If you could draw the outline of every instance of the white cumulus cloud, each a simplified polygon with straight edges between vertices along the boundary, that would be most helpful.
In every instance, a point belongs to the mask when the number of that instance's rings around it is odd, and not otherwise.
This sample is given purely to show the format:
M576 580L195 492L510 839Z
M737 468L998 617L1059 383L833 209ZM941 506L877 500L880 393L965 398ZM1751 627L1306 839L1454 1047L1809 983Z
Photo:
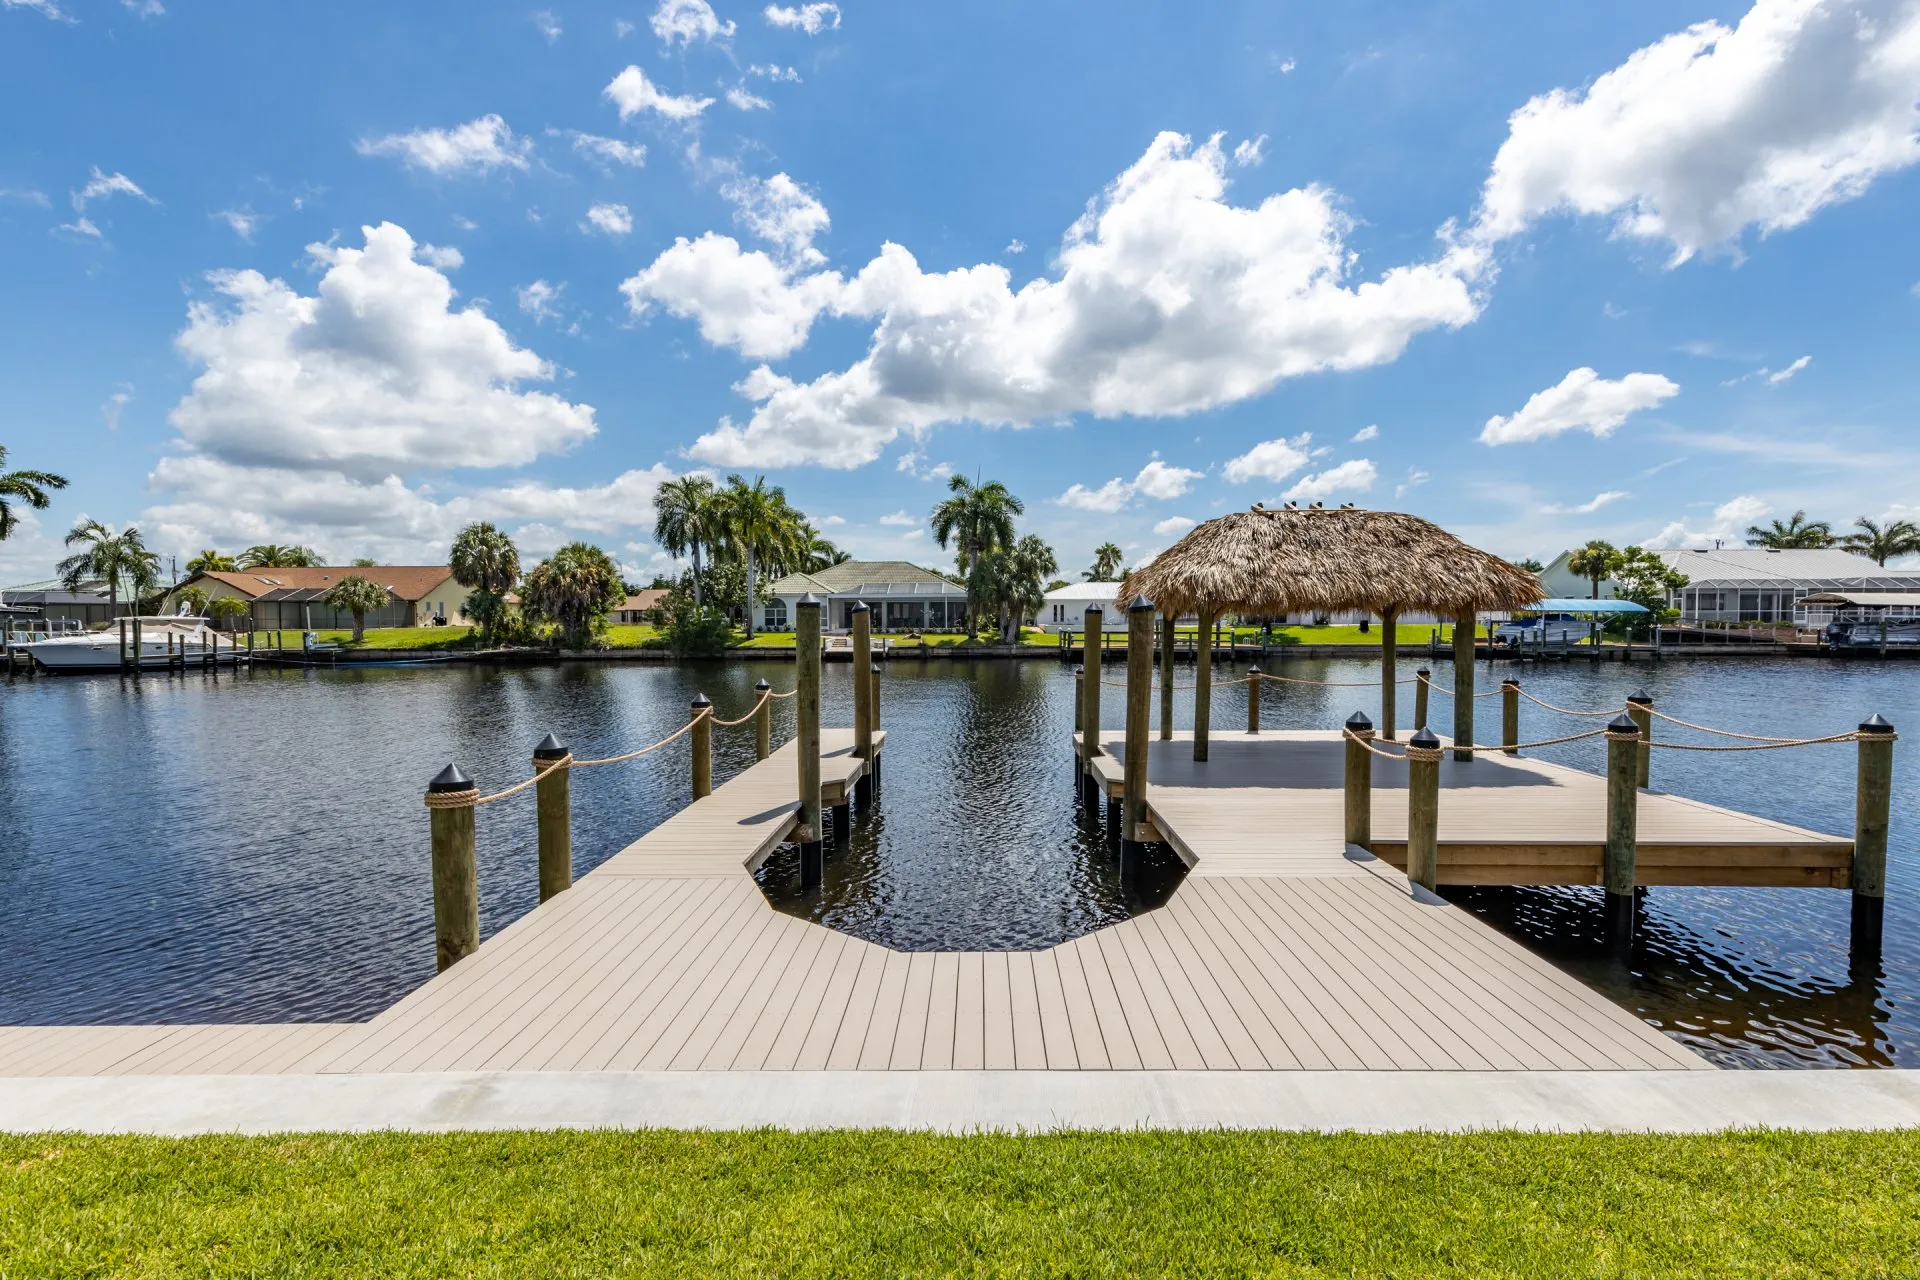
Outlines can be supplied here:
M566 284L555 285L544 279L537 279L528 285L516 287L516 295L519 309L534 318L536 324L559 319L561 314L559 307L560 299Z
M1920 5L1911 0L1759 0L1734 27L1703 21L1644 47L1581 91L1558 89L1534 98L1514 113L1483 190L1475 231L1486 240L1517 234L1536 218L1559 211L1612 217L1617 234L1667 241L1675 263L1737 239L1749 227L1765 233L1798 226L1825 205L1857 196L1879 176L1920 160L1915 104L1920 98Z
M1374 463L1366 459L1355 459L1304 477L1284 493L1283 497L1289 500L1302 501L1322 500L1340 492L1368 492L1378 477Z
M361 155L397 157L409 166L440 176L484 173L503 167L526 170L533 142L516 136L499 114L488 114L451 129L427 128L358 141L355 148Z
M662 0L650 19L650 26L654 33L666 46L672 47L677 41L683 48L693 43L729 39L736 30L734 22L720 20L707 0Z
M1307 451L1311 441L1311 433L1303 433L1291 439L1276 439L1258 443L1245 453L1229 460L1222 471L1228 482L1243 483L1256 479L1281 480L1308 464L1311 455Z
M1632 414L1656 406L1679 393L1679 386L1662 375L1636 372L1614 381L1600 378L1592 368L1584 367L1571 370L1559 384L1534 394L1515 415L1489 417L1478 438L1483 444L1496 445L1543 440L1574 430L1587 430L1597 438L1606 438Z
M650 81L637 66L629 65L606 86L603 95L615 104L622 122L642 112L653 111L670 120L687 120L697 117L714 103L714 99L666 94Z
M1095 489L1076 482L1052 501L1079 509L1106 512L1117 511L1137 496L1160 500L1168 500L1185 495L1203 472L1171 465L1154 456L1131 481L1116 477Z
M1235 164L1241 167L1252 167L1260 165L1265 160L1265 148L1269 136L1263 133L1254 138L1243 140L1235 146L1232 155Z
M1172 516L1156 523L1153 527L1154 533L1161 536L1175 536L1183 534L1195 526L1195 520L1182 516Z
M824 263L824 256L813 247L813 240L830 228L830 218L825 206L783 171L767 179L743 177L725 185L720 193L736 206L736 219L755 236L776 246L789 259L808 266Z
M1435 262L1393 268L1376 279L1359 279L1345 237L1349 224L1332 193L1319 188L1293 189L1244 208L1226 202L1227 161L1217 137L1201 144L1171 132L1159 137L1068 232L1058 255L1058 277L1032 280L1015 293L1006 267L990 263L929 275L901 245L889 244L856 277L754 270L791 346L761 343L758 355L779 356L800 343L820 312L876 318L871 347L854 366L801 383L767 370L742 382L758 406L744 426L725 420L691 447L695 457L724 465L855 467L876 458L898 435L957 420L1020 426L1084 412L1101 417L1181 415L1260 395L1285 378L1391 362L1423 330L1469 324L1480 308L1469 282L1484 264L1479 250L1450 248ZM745 335L755 326L709 317L699 297L717 293L731 304L733 293L703 286L673 298L649 292L669 255L690 256L691 244L683 240L633 281L676 313L699 317L704 335ZM721 236L710 265L736 278L747 255Z
M837 28L841 21L841 12L837 4L828 2L816 2L793 6L767 5L764 11L765 20L773 26L801 30L810 35L816 35L823 31Z
M816 316L838 296L843 282L836 273L819 273L793 281L788 266L763 250L746 250L732 237L709 232L692 241L681 236L651 264L620 285L633 315L645 315L656 305L677 317L697 320L702 338L711 344L734 348L750 358L779 358L802 346Z
M755 94L748 90L742 85L726 88L724 95L729 104L741 111L770 110L772 105L768 99Z
M1091 488L1076 482L1053 500L1058 504L1078 509L1107 513L1118 512L1133 495L1132 485L1116 476L1097 488Z
M1682 518L1671 522L1642 544L1652 548L1711 547L1716 541L1744 545L1744 529L1769 515L1773 509L1767 502L1755 495L1741 495L1733 498L1715 508L1710 519L1698 528L1692 527L1692 520Z
M454 290L442 272L419 260L414 240L397 224L363 228L365 248L312 244L308 251L324 272L312 297L252 270L214 272L208 280L224 302L196 301L175 344L201 371L169 417L189 449L244 466L328 468L368 480L411 466L457 467L515 465L582 442L595 434L594 409L522 384L551 380L554 369L532 351L516 347L497 323L476 307L453 308Z
M1365 443L1377 439L1379 435L1379 429L1377 425L1367 425L1358 430L1351 438L1351 443Z
M626 235L631 232L633 224L630 212L626 205L617 203L599 203L591 206L586 213L587 226L604 234L617 237Z

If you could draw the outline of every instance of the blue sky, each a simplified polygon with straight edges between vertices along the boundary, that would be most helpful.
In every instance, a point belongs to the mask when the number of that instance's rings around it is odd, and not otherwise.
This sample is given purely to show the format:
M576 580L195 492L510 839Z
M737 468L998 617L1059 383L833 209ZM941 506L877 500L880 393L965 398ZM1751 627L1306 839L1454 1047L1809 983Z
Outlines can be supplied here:
M0 434L12 461L72 478L55 507L0 548L0 578L44 577L73 519L136 522L167 553L297 539L342 559L436 560L461 522L490 517L535 551L584 535L642 574L658 566L649 498L659 479L693 469L763 473L856 554L940 561L923 528L949 469L1008 482L1070 571L1107 539L1141 559L1209 515L1288 497L1415 510L1503 554L1547 557L1583 538L1690 543L1802 507L1839 523L1919 508L1920 310L1920 0L1774 0L1745 4L966 5L651 3L549 7L0 0Z

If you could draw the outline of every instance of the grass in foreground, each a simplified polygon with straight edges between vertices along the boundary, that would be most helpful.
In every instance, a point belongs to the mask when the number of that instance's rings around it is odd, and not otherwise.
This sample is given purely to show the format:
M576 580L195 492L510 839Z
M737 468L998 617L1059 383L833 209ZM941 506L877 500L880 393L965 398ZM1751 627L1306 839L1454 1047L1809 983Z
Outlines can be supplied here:
M1497 1135L1072 1134L951 1138L897 1133L642 1133L159 1139L0 1136L0 1276L142 1276L1118 1275L1123 1276L1908 1276L1920 1254L1920 1134L1679 1136Z

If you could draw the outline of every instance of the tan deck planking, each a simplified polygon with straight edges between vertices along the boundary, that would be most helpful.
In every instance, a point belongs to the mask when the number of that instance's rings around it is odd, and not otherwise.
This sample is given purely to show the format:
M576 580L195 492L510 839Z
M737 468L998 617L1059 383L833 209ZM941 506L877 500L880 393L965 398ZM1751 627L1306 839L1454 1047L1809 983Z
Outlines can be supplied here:
M1313 788L1156 785L1149 802L1165 830L1202 862L1164 908L1040 952L899 953L773 911L746 872L792 831L791 746L666 822L370 1022L344 1027L0 1028L0 1074L208 1071L1023 1069L1501 1069L1705 1067L1699 1058L1467 915L1416 891L1383 862L1348 854L1338 831L1338 790L1329 823L1297 809ZM845 730L827 735L824 769L849 786L860 770ZM1277 736L1211 775L1239 783ZM1288 831L1283 849L1248 851L1249 832ZM1531 773L1528 787L1567 791L1557 777ZM1377 793L1382 823L1392 790Z

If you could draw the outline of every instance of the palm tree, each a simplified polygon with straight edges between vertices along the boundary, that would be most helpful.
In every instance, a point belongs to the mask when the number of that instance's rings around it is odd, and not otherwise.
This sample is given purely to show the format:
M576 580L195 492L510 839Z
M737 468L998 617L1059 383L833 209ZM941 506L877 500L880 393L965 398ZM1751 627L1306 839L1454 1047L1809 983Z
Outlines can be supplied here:
M1596 539L1575 550L1569 558L1568 567L1574 574L1587 578L1591 585L1590 597L1598 600L1600 584L1613 573L1620 563L1621 553L1610 542Z
M1036 535L1028 534L1000 556L1004 567L998 577L1000 615L1003 641L1014 641L1023 620L1037 612L1045 602L1046 583L1059 568L1052 548Z
M119 589L124 584L132 588L136 601L158 585L160 556L146 548L137 527L129 526L120 533L96 520L88 519L76 525L64 539L67 546L83 545L84 549L60 561L55 570L68 591L80 591L87 582L103 582L107 587L111 616L117 615Z
M689 554L693 565L693 592L696 609L702 606L702 573L703 553L716 548L720 542L723 516L713 482L706 476L694 474L663 482L656 491L656 515L655 538L662 548L675 557Z
M54 473L32 470L6 471L7 448L0 445L0 540L6 539L14 531L18 519L9 500L16 498L35 510L46 510L50 501L48 491L65 488L69 481Z
M726 489L717 495L723 518L723 544L745 561L746 633L750 639L754 633L753 608L758 595L758 565L775 562L791 554L796 532L796 515L786 502L784 490L778 486L768 487L761 475L750 486L740 474L729 475Z
M477 522L464 527L452 542L449 564L456 581L471 591L466 607L468 613L482 624L484 638L490 643L496 622L506 609L505 596L520 579L520 564L517 549L509 536L488 522Z
M339 580L322 598L323 602L336 611L348 611L353 617L353 642L357 644L364 640L366 614L385 607L393 599L389 590L360 575L349 575Z
M1746 537L1749 546L1783 549L1816 549L1830 546L1834 541L1830 523L1826 521L1807 521L1805 510L1796 510L1786 523L1774 518L1767 526L1754 525L1747 528Z
M956 561L960 573L970 580L976 563L993 549L1009 547L1015 540L1014 517L1024 514L1024 504L999 482L975 483L956 473L949 478L950 497L934 507L929 521L936 541L944 550L950 541L957 542ZM970 588L968 607L968 634L974 633L976 601Z
M1121 548L1109 541L1096 548L1092 568L1083 574L1084 581L1104 582L1115 580L1116 571L1123 562L1124 554Z
M795 531L794 548L798 562L793 568L800 572L814 572L851 560L851 555L823 536L811 522L801 518Z
M241 569L272 568L315 567L322 563L319 553L312 548L299 545L259 544L245 549L238 558L238 564Z
M572 648L584 648L587 638L623 600L626 593L616 565L601 548L577 541L562 547L528 574L521 591L525 608L556 623Z
M1847 550L1874 560L1877 565L1884 567L1888 559L1920 551L1920 527L1907 520L1892 520L1883 525L1863 516L1856 519L1854 523L1859 532L1849 533L1839 538L1839 543Z
M221 596L211 600L208 606L208 613L217 625L223 621L227 623L229 630L237 630L239 618L250 617L252 611L250 602L237 596Z
M187 562L185 567L189 577L204 573L223 572L234 572L238 567L235 558L221 553L213 549L203 549Z

